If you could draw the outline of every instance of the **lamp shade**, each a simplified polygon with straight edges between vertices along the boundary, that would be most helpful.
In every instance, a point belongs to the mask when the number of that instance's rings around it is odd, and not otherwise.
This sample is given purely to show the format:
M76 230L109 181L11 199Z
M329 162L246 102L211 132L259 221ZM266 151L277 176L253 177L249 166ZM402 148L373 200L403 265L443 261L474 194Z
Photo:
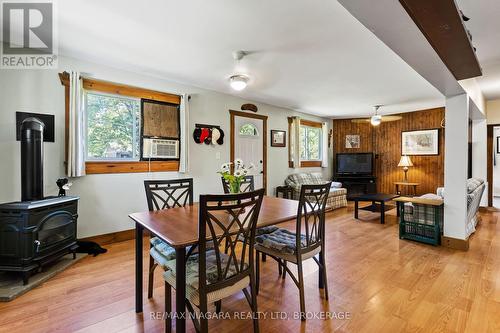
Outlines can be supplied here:
M398 165L398 167L409 167L413 166L413 164L409 156L405 155L402 155Z

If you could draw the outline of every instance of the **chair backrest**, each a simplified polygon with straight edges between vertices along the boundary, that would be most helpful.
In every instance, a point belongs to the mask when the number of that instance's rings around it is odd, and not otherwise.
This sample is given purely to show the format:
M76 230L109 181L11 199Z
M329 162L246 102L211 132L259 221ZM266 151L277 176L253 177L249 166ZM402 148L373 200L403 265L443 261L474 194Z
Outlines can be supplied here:
M316 185L302 185L299 200L299 204L297 216L296 235L296 246L298 254L306 253L315 249L320 246L324 246L325 218L325 213L326 203L329 193L331 185L331 181L327 183Z
M245 177L241 183L240 187L240 191L243 192L250 192L255 190L254 183L254 176L252 175L247 175L249 176L245 176ZM228 182L223 178L225 177L221 177L222 184L224 192L224 193L228 194L231 192L229 182Z
M181 207L193 204L193 178L187 178L185 179L159 180L145 180L144 183L149 211L167 209L177 207Z
M199 287L200 293L206 293L229 286L246 277L253 275L255 232L264 192L264 188L256 191L234 194L200 195L199 210ZM207 249L208 243L210 254L215 257L215 266L212 261L210 267L207 267L206 257ZM227 257L224 253L227 245ZM210 283L207 285L207 276Z

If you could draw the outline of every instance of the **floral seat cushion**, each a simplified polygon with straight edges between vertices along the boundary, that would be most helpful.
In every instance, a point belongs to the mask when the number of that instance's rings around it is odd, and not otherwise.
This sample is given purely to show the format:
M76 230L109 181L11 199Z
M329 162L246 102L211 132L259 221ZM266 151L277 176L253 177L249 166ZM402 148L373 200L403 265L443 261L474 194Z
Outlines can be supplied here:
M279 228L277 230L271 233L256 236L256 244L269 249L283 253L288 254L295 254L297 249L296 248L296 234L288 230ZM304 246L306 245L305 235L301 235L301 245Z
M150 243L155 250L164 257L165 260L168 261L174 259L175 259L175 249L157 237L153 237L150 239Z
M191 254L186 262L186 284L195 289L199 288L199 254ZM206 276L207 284L213 284L219 280L218 268L215 250L208 250L206 253ZM234 264L234 258L229 265L228 272L225 278L232 277L238 273ZM170 269L169 276L175 277L175 270L176 260L174 259L167 262L166 266ZM230 258L227 254L219 253L221 262L221 269L224 270ZM248 264L244 264L244 269L248 268Z

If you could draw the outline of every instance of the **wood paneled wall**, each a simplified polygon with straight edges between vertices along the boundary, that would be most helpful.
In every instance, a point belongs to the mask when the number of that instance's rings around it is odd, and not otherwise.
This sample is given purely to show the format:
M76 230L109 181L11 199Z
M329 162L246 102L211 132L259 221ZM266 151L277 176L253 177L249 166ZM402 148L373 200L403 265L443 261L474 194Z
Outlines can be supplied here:
M404 174L401 167L397 167L401 154L401 132L406 131L439 128L439 155L433 156L410 156L414 166L409 168L407 181L420 183L417 189L419 194L430 193L435 193L436 188L444 185L444 129L440 127L444 116L444 108L438 108L401 114L402 120L390 122L384 122L376 128L367 123L354 123L349 119L339 119L333 120L334 142L334 159L336 153L347 152L373 152L375 156L375 175L377 179L377 191L384 193L395 193L394 182L403 181ZM345 149L345 135L354 134L360 135L360 149Z

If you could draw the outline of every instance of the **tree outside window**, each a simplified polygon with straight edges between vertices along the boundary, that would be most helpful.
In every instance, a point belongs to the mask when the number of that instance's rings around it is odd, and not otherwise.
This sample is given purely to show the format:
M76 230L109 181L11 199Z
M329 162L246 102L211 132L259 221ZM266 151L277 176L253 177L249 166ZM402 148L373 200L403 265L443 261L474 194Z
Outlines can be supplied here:
M87 160L137 160L139 156L140 116L140 99L87 92L85 98L85 107L87 119L87 136L86 140Z
M321 160L321 128L305 126L301 125L299 133L300 137L300 156L301 160L306 161L316 161Z

